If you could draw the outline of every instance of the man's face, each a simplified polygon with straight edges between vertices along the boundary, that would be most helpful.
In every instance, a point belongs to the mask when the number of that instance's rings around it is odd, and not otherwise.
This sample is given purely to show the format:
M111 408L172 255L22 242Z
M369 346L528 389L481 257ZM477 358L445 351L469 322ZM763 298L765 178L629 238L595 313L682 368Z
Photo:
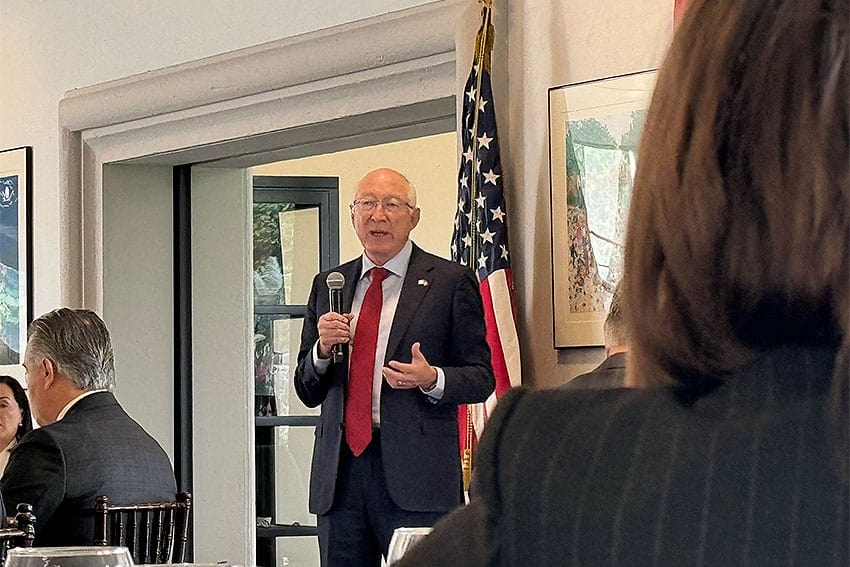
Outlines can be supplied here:
M398 173L391 170L381 169L369 173L358 184L352 209L352 223L369 259L378 265L382 265L396 255L404 246L412 229L419 223L420 209L409 206L408 186L405 181ZM379 203L370 210L362 210L358 203ZM388 210L388 203L390 209L399 204L396 211Z

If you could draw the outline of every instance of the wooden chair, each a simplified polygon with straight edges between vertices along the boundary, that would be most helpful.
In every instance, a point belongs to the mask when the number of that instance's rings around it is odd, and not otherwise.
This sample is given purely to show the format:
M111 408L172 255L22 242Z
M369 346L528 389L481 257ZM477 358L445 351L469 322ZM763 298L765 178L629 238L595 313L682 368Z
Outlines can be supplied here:
M183 563L187 544L191 504L191 494L183 492L176 495L176 501L147 503L127 505L111 505L107 496L99 496L96 501L95 534L95 546L126 546L129 550L136 564Z
M14 518L9 520L9 528L0 529L0 566L5 564L6 556L9 549L16 547L33 547L35 532L35 517L32 512L32 505L20 502L17 506L17 512Z

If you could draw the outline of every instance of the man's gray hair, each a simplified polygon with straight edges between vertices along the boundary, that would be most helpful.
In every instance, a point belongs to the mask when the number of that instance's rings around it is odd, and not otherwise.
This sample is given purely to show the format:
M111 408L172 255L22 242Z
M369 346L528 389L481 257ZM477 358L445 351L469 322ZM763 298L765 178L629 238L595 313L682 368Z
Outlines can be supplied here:
M60 308L45 314L33 321L29 326L27 350L27 354L51 360L59 371L75 384L77 388L86 391L100 389L113 390L115 385L114 366L114 355L108 330L100 317L91 310Z
M407 196L408 202L414 209L417 205L417 193L415 187L411 181L404 175L399 173L406 183L407 187Z

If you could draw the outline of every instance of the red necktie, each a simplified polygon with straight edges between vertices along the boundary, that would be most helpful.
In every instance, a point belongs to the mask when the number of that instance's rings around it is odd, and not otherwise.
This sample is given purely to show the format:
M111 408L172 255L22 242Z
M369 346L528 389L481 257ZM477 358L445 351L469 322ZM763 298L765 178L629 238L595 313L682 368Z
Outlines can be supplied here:
M383 301L382 282L389 273L387 269L376 267L371 269L371 282L360 308L351 351L348 383L345 407L345 426L346 440L353 454L359 457L372 439L371 405L378 332Z

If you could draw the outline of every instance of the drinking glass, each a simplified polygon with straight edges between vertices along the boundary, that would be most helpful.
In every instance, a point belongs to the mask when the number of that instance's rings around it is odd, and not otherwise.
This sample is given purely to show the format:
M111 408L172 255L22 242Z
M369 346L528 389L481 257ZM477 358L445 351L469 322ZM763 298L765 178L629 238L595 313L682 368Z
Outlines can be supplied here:
M411 547L426 536L432 531L432 527L400 527L395 529L390 543L386 562L388 567L392 566L396 562L401 559L404 554Z
M6 567L130 567L134 565L129 550L125 547L83 546L85 547L55 547L13 548L7 552Z

